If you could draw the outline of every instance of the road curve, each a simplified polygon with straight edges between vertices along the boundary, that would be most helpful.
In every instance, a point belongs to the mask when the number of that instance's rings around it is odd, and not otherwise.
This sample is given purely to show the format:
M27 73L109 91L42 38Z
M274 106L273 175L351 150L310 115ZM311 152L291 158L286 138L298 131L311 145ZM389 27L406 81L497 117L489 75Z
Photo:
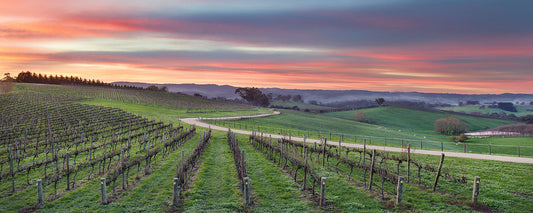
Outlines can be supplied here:
M452 152L444 152L437 151L416 149L412 148L410 153L417 154L437 155L439 156L443 153L448 157L455 157L475 159L485 160L489 160L520 163L533 164L533 158L512 157L508 156L489 155L468 153ZM255 118L271 116L281 114L277 111L270 114L266 114L250 116L223 117L215 118L184 118L179 120L182 122L200 127L209 128L216 130L225 131L229 129L233 132L239 134L252 135L253 131L235 129L223 127L210 124L204 122L201 120L221 120L232 119ZM366 149L374 149L383 151L400 152L407 152L407 149L394 147L367 145ZM356 148L363 148L363 144L345 143L341 143L342 146ZM265 137L280 138L288 137L281 135L264 133ZM320 143L320 140L314 139L306 139L305 141L309 143ZM291 137L291 140L303 142L305 138L297 137ZM337 145L340 143L328 141L327 143L333 145Z

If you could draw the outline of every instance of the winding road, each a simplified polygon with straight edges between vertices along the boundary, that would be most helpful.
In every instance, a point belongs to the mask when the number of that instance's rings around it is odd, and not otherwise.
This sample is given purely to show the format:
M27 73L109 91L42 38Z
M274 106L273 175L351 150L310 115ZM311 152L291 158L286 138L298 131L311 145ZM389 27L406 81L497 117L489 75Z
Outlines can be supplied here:
M417 154L435 155L440 156L443 152L448 157L455 157L475 159L486 160L521 163L533 164L533 158L514 157L482 154L452 152L446 152L416 149L412 148L410 153ZM277 111L270 114L266 114L250 116L223 117L215 118L184 118L179 120L182 122L200 127L209 128L216 130L225 131L229 129L233 132L239 134L252 135L253 131L235 129L223 127L210 124L204 122L201 120L223 120L232 119L255 118L271 116L281 114ZM394 147L367 145L366 149L374 149L383 151L400 152L407 152L407 149ZM345 147L363 148L363 144L345 143L340 144ZM286 138L286 136L263 133L267 136L271 136L273 138ZM316 139L306 139L305 141L309 143L320 143L320 140ZM291 137L291 140L303 142L305 138L295 137ZM328 141L327 144L337 145L340 143Z

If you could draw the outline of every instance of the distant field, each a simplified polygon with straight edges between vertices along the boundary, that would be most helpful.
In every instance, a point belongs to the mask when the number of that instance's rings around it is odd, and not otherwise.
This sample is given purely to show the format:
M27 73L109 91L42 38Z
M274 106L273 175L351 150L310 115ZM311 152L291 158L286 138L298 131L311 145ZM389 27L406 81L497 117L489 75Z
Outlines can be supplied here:
M517 122L495 119L483 118L461 115L456 115L448 113L430 112L397 107L377 107L375 108L363 109L359 111L364 113L368 121L373 124L412 131L421 132L428 134L434 134L433 127L435 120L452 116L457 118L463 121L469 125L469 131L492 128L503 125L512 124ZM350 120L354 120L354 115L356 111L343 111L339 112L326 113L330 116Z
M484 109L480 109L480 105L466 105L464 106L446 107L442 107L438 109L445 110L459 112L463 112L467 113L478 112L485 114L490 113L488 114L495 113L499 113L503 112L507 114L514 114L518 117L528 115L533 115L533 111L526 111L529 110L533 110L533 106L529 105L515 105L516 108L518 112L511 112L507 111L497 108L488 108L486 105Z

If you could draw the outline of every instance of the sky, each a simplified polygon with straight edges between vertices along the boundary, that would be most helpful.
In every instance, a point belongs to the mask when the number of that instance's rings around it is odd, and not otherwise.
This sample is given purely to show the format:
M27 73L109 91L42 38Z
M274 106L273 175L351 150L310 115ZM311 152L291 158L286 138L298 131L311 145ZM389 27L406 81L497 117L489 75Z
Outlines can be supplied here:
M326 0L322 1L312 0L190 0L179 1L171 0L93 0L89 1L57 0L0 0L0 72L15 75L22 71L100 79L106 82L123 81L158 83L188 83L230 85L242 87L272 87L297 89L356 90L476 94L525 93L533 94L533 1L525 0L502 1L482 0L421 0L417 1L403 0Z

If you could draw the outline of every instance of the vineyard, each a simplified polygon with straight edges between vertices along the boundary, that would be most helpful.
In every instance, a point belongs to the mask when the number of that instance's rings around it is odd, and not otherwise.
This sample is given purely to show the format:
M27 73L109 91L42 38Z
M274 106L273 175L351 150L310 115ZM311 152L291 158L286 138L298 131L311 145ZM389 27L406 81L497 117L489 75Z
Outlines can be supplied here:
M344 142L344 135L326 132L311 132L249 125L249 123L229 122L226 126L256 130L251 136L199 128L180 123L151 120L160 116L148 111L135 114L120 108L82 104L99 99L116 101L123 97L125 104L168 106L181 101L181 115L193 112L197 117L212 113L211 102L202 106L203 101L188 97L178 100L165 100L177 98L152 97L150 102L137 103L123 95L129 92L112 89L74 88L68 91L61 90L61 86L48 86L39 92L33 88L41 85L24 84L18 92L0 96L0 108L2 115L0 123L0 209L4 212L63 212L96 211L127 212L200 212L204 211L231 212L320 212L439 211L453 212L486 211L505 211L527 212L533 208L531 165L452 158L445 156L430 156L410 154L410 148L417 148L419 140L405 140L404 151L400 153L342 147L331 143L335 137ZM321 138L321 143L304 143L291 140L291 136L309 137ZM247 109L227 105L228 110L214 107L216 112L229 111L246 114ZM265 132L285 132L285 139L273 139ZM479 198L472 199L477 175L481 178L477 187ZM351 139L361 143L374 143L373 139L362 137ZM154 91L146 91L138 97L151 97Z
M1 192L0 197L4 205L14 200L22 200L38 178L48 193L44 196L51 200L57 199L69 191L84 186L86 182L101 177L106 177L106 184L113 185L113 192L118 184L123 191L137 178L150 173L151 169L159 159L163 159L194 135L196 131L194 127L187 129L182 126L174 127L173 125L146 119L119 109L113 108L78 104L67 102L68 97L52 95L38 95L30 93L23 95L3 95L1 108L3 115L1 126L0 172ZM15 210L25 206L17 206L9 205L8 209ZM31 200L27 200L26 207L34 203Z

